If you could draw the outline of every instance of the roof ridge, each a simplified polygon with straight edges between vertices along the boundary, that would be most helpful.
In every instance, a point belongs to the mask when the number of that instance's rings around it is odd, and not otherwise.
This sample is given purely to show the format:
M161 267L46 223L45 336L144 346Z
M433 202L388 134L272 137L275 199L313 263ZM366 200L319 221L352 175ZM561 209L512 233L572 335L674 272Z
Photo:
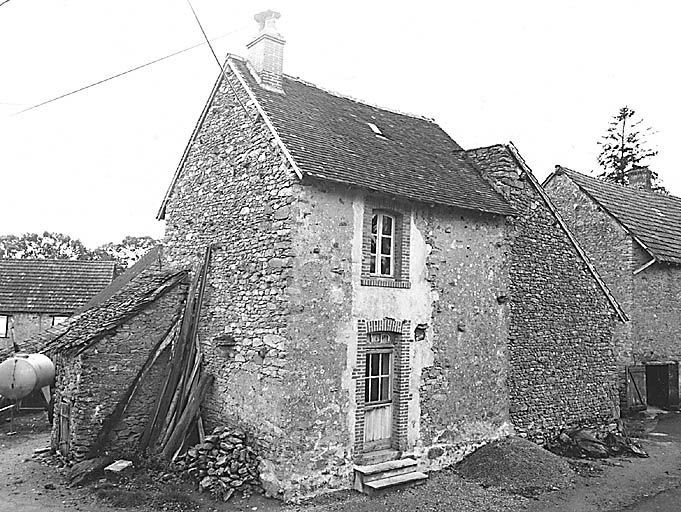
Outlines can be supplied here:
M645 195L656 198L665 199L669 199L681 202L681 197L670 194L663 194L650 190L646 190L634 188L627 185L612 182L601 179L597 176L595 176L581 172L575 170L558 164L555 166L557 170L567 171L592 180L600 184L619 188L627 191L633 193Z
M283 76L289 79L310 87L313 87L323 92L342 99L345 99L391 113L405 116L437 124L434 118L390 108L366 101L356 97L345 94L326 88L314 83L295 76L283 73ZM228 53L227 58L233 58L247 64L248 60L240 56L234 54Z

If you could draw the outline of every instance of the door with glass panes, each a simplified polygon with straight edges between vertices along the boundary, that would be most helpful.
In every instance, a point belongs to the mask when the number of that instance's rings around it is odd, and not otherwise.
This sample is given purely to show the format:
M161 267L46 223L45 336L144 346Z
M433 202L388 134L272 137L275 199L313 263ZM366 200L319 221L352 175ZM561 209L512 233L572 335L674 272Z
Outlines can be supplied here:
M391 444L393 417L393 346L373 347L367 351L365 362L365 408L364 449L368 451L389 448ZM382 332L384 344L389 341L390 335Z

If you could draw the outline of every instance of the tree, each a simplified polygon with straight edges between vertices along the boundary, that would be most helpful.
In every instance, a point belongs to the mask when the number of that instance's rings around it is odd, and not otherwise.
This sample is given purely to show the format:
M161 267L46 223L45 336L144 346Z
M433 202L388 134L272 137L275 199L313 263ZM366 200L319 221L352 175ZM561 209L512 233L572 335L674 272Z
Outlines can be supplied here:
M113 261L115 278L133 264L159 242L148 236L135 237L127 236L119 243L107 243L94 250L89 249L79 240L63 234L45 232L41 235L34 233L27 233L19 236L13 235L0 236L0 258L21 259L59 259Z
M93 260L93 252L86 247L81 241L60 233L51 233L46 231L41 235L34 233L27 233L20 236L12 235L0 236L0 257L14 259L28 259L33 258L46 259Z
M135 237L131 236L127 236L119 243L110 242L99 247L94 251L95 259L115 262L115 275L117 276L131 266L152 248L158 244L158 241L148 236Z
M608 181L625 185L628 183L627 173L635 167L645 166L647 159L657 155L658 151L651 148L646 137L654 133L651 128L641 129L642 119L635 117L635 111L624 105L612 119L606 133L598 143L601 147L601 151L598 157L598 162L604 171L598 176ZM664 189L658 183L658 174L651 170L651 181L655 189Z

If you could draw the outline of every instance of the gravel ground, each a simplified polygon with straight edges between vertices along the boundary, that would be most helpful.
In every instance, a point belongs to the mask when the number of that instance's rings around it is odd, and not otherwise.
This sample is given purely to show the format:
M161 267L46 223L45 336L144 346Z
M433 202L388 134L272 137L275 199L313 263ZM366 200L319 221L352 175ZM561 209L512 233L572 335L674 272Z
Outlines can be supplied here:
M509 494L497 489L490 488L486 489L474 482L468 481L456 474L454 470L450 469L430 474L429 479L423 484L409 488L388 493L382 496L372 498L353 492L342 492L316 499L304 506L290 507L285 510L293 512L333 512L337 511L358 512L368 512L455 511L474 511L507 512L523 510L529 499L524 497Z

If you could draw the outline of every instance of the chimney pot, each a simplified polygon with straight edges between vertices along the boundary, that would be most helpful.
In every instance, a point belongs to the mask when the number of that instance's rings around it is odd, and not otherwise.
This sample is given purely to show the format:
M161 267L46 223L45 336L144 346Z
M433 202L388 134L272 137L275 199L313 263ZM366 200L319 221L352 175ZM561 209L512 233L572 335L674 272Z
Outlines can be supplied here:
M283 65L283 49L285 41L276 28L276 20L281 17L280 13L270 10L258 13L253 17L259 25L259 32L247 46L249 51L248 60L257 81L263 88L283 93L282 83Z

